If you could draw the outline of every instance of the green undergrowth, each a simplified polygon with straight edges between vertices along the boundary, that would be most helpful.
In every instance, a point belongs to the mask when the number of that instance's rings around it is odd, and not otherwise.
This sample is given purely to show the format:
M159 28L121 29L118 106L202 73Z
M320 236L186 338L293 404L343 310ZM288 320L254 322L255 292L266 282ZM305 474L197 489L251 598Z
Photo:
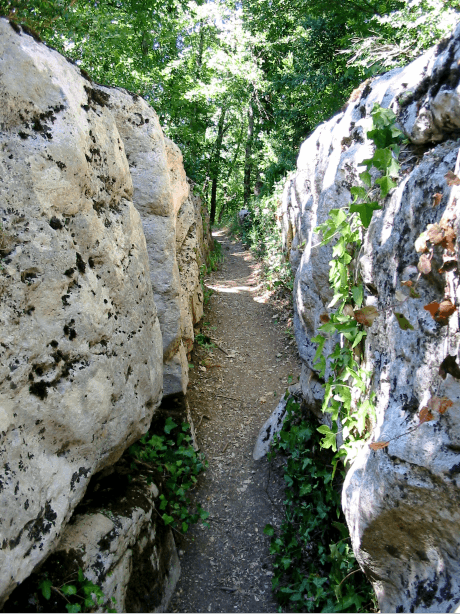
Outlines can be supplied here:
M129 453L133 459L131 468L136 469L136 462L144 463L152 467L161 474L160 478L164 486L164 491L159 497L159 512L164 523L174 529L185 533L191 524L201 521L207 526L206 520L210 514L198 504L196 510L192 512L192 505L187 493L196 485L200 473L206 468L208 464L203 454L196 451L193 447L189 424L184 422L179 426L171 417L167 417L162 434L151 432L146 433L138 442L129 448Z
M253 199L249 205L250 219L241 226L237 223L237 217L231 227L231 232L240 238L243 243L249 247L256 258L263 263L262 272L264 282L268 290L284 294L292 294L294 285L294 277L287 254L283 250L283 245L281 228L277 222L277 212L282 200L282 196L285 179L275 184L272 192Z
M333 476L332 453L321 449L321 437L315 425L304 416L294 397L290 397L287 404L287 414L281 432L275 437L270 457L280 454L286 457L284 479L286 484L284 505L285 513L284 520L279 529L267 524L263 532L271 538L270 554L274 555L274 573L272 588L281 608L296 612L364 612L375 611L372 588L357 564L351 547L350 538L341 507L341 494L344 472L338 469Z
M214 291L206 286L204 283L204 279L207 274L212 271L216 271L221 263L223 262L224 258L221 245L218 241L214 240L212 248L207 255L206 262L201 265L200 270L200 283L202 287L204 305L207 305Z

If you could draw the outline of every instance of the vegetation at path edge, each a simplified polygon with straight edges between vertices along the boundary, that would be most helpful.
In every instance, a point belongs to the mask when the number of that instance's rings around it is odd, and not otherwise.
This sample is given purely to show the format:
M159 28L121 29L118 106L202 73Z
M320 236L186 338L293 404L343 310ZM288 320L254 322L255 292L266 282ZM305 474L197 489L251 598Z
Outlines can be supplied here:
M304 417L299 404L292 395L287 402L287 414L281 432L275 436L270 458L279 453L287 457L284 473L285 487L285 520L278 529L268 524L263 531L271 538L270 552L275 558L274 565L273 590L281 606L295 612L364 612L375 611L372 588L357 564L351 548L350 538L341 507L341 489L344 473L341 469L333 475L331 456L321 450L320 439L316 426Z

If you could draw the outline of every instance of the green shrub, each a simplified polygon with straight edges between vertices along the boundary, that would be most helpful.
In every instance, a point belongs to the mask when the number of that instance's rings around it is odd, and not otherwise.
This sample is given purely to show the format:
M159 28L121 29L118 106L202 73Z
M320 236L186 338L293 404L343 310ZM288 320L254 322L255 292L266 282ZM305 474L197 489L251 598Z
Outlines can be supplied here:
M371 587L356 562L350 543L350 539L341 508L341 488L344 475L338 470L333 477L330 452L321 450L320 442L321 438L316 426L303 417L298 403L291 397L287 404L287 415L281 431L275 438L271 454L271 459L277 453L288 456L283 476L286 484L285 497L285 518L278 530L268 524L263 531L271 537L270 553L275 556L274 565L273 590L281 606L297 612L363 612L373 610Z

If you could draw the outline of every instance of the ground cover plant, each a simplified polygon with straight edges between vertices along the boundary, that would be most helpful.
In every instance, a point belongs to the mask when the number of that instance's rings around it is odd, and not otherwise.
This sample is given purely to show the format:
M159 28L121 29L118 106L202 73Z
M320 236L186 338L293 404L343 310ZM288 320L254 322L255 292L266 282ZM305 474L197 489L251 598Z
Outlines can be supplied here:
M192 505L187 493L196 485L199 474L208 466L204 455L193 448L189 424L184 422L180 425L174 422L172 418L168 417L165 422L162 435L152 431L147 433L135 444L128 449L133 460L131 468L136 469L136 462L145 463L155 469L156 473L160 473L160 480L164 487L159 497L159 512L164 523L181 532L185 533L191 524L201 521L207 526L206 520L210 514L198 504L196 511L192 512Z
M263 532L271 538L270 552L274 557L272 588L282 608L296 612L364 612L375 611L372 588L357 564L351 547L350 538L341 507L341 489L344 476L343 470L337 470L334 474L331 462L332 454L321 449L321 437L313 421L304 415L295 399L292 395L287 402L287 414L281 432L275 437L270 456L281 454L287 458L283 476L286 484L284 507L285 518L279 529L267 524Z

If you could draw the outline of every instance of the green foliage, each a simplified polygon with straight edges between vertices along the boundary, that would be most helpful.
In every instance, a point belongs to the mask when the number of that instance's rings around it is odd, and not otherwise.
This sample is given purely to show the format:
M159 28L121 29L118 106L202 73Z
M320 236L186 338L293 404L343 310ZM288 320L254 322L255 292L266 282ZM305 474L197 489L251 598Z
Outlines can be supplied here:
M172 418L168 417L165 422L164 429L164 434L159 435L151 432L146 433L138 442L129 448L130 455L135 459L153 466L160 474L166 490L159 498L160 515L166 525L170 525L175 529L186 533L190 524L202 521L204 525L208 526L205 521L210 514L198 505L196 512L191 513L191 503L186 493L196 486L198 475L208 466L203 454L195 451L192 445L192 439L189 433L190 427L185 422L180 425L176 424Z
M298 405L292 396L287 403L287 415L281 431L275 438L271 454L279 453L288 456L284 471L285 489L285 519L278 530L268 524L263 532L271 537L270 553L275 556L273 586L277 598L282 606L297 612L368 612L372 597L371 587L358 567L351 548L348 531L341 511L340 496L343 472L332 473L328 454L320 451L319 436L315 427L303 417Z
M256 257L263 261L263 274L266 285L269 290L278 290L282 292L292 293L294 278L289 260L283 249L281 228L277 223L277 211L281 204L284 182L284 179L275 185L273 192L253 199L249 204L250 216L250 222L246 224L240 229L242 241L249 245Z
M369 393L371 374L361 366L361 353L359 349L367 334L365 328L371 325L378 312L373 306L362 307L364 295L363 286L357 278L356 264L362 241L363 234L370 224L373 211L382 208L375 199L384 199L397 184L395 180L399 174L398 158L403 137L402 132L395 126L396 118L392 111L375 104L372 112L373 128L367 134L376 147L372 158L363 161L366 170L359 175L364 185L350 188L353 200L348 207L331 210L329 218L315 230L323 236L321 245L325 245L335 239L332 251L333 258L330 262L329 281L334 294L329 307L337 306L336 311L323 317L323 323L319 328L320 334L312 339L318 346L315 358L322 378L326 377L326 369L330 374L325 385L325 394L322 411L331 415L332 429L324 425L317 430L323 435L322 446L337 453L334 459L335 468L340 458L353 459L367 431L368 424L375 412L373 395ZM322 354L327 336L339 334L340 338L327 358ZM401 328L406 331L411 325L407 320L398 318ZM337 452L337 438L339 434L344 443ZM381 175L373 181L372 167Z
M46 577L39 583L38 587L44 599L48 601L51 599L51 592L53 590L62 597L67 602L65 607L69 613L86 612L90 612L102 605L107 599L100 586L96 585L85 577L82 570L78 570L77 578L73 584L66 583L58 587L53 586L52 581ZM116 612L116 609L108 609L108 612ZM112 598L113 603L116 603L115 598Z

